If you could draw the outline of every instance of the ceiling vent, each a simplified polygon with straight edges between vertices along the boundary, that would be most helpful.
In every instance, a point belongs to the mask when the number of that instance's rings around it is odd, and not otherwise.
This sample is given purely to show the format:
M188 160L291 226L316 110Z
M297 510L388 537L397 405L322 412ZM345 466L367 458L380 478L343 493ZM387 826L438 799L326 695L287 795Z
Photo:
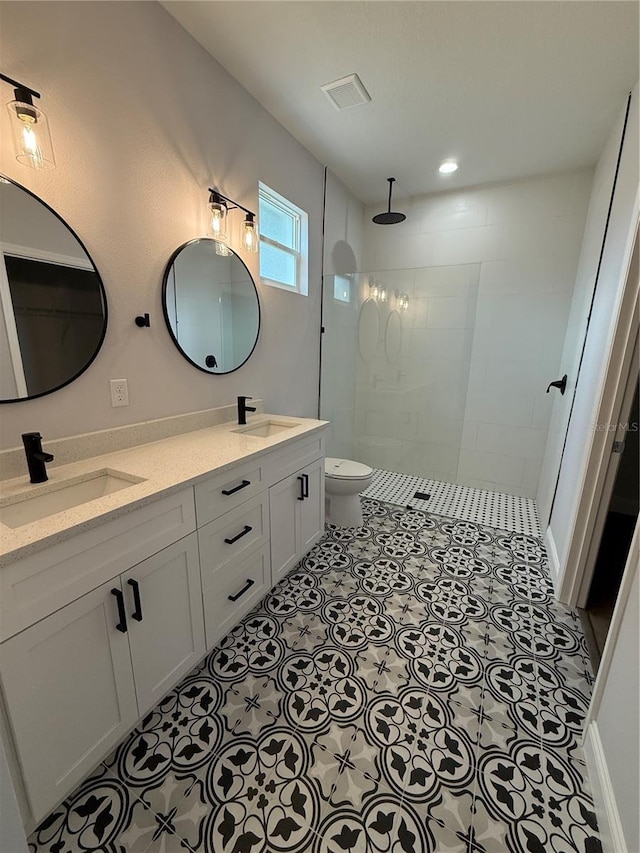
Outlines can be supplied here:
M338 110L342 110L369 102L371 98L357 74L353 74L348 76L324 85L321 88L325 93L333 105Z

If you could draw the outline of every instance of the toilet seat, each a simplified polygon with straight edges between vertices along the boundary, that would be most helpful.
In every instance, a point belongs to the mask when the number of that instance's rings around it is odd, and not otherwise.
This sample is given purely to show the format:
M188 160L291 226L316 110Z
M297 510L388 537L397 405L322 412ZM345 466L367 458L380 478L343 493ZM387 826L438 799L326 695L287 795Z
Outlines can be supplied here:
M351 460L328 457L325 460L325 476L331 479L342 480L365 480L372 475L373 469L368 465Z

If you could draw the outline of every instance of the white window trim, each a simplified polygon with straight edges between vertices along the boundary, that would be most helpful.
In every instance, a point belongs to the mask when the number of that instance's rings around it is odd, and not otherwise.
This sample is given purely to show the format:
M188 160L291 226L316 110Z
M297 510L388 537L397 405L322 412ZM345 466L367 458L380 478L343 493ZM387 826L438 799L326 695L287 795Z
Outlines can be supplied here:
M291 286L260 275L260 280L263 284L281 289L287 292L307 296L308 292L308 214L292 202L270 187L262 182L259 182L259 200L261 192L270 200L272 199L288 213L295 215L295 226L296 230L295 241L299 247L298 251L286 245L260 234L260 241L272 246L296 258L296 286Z

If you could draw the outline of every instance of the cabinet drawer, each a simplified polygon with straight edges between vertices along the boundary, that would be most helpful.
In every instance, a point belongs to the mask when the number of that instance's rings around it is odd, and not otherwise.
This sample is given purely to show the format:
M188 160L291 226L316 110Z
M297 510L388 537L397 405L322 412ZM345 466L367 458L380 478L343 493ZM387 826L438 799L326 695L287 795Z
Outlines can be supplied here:
M272 485L309 464L320 457L325 455L325 442L324 431L315 433L310 437L304 437L299 441L291 443L279 450L273 450L265 456L265 472L268 485Z
M248 612L266 593L270 587L270 565L269 548L268 544L241 561L229 563L217 572L210 576L203 592L207 650L211 648L234 627L244 614Z
M269 538L269 524L268 493L264 492L199 529L198 534L203 584L207 586L209 577L232 560L242 559L244 555L268 542Z
M195 487L195 495L197 522L199 528L260 493L265 489L264 470L264 461L256 460L249 464L239 466L199 483Z
M6 639L71 602L195 530L195 508L192 488L188 488L121 516L20 560L0 570L0 641Z

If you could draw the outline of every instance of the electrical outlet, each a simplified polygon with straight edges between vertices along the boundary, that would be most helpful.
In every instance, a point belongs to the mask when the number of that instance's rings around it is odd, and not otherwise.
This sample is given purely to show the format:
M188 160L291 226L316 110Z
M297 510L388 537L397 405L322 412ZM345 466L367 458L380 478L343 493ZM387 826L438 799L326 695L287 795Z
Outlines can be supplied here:
M110 381L111 401L112 407L117 407L128 406L129 404L128 384L126 379L112 379Z

